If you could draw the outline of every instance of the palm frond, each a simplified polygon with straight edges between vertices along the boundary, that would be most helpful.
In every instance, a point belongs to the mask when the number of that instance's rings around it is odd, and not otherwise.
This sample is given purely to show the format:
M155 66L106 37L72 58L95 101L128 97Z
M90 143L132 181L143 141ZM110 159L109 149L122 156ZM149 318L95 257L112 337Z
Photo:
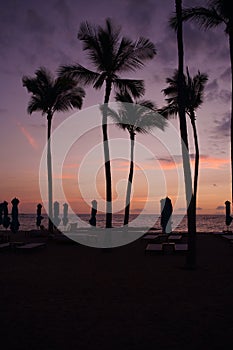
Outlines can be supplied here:
M139 101L133 100L131 96L127 94L119 94L119 92L116 96L116 100L118 103L117 107L117 111L111 110L110 116L117 124L121 129L127 129L131 134L136 132L141 133L145 133L149 132L152 128L157 127L163 130L166 124L165 119L158 114L155 110L155 105L152 101L148 100L141 100Z
M173 103L174 104L170 104L161 108L156 111L163 116L163 117L167 119L172 117L176 117L178 113L178 105Z
M126 79L122 79L116 78L113 82L117 92L121 93L123 95L128 94L136 98L137 98L143 95L145 91L144 82L143 80Z
M156 54L157 53L156 50L154 43L152 43L149 39L142 37L140 37L134 44L134 56L141 60L152 59Z
M193 20L202 28L206 29L218 26L222 23L226 23L226 21L217 11L214 7L207 8L203 7L194 7L190 8L184 8L182 11L182 20L185 21ZM176 15L174 15L170 18L169 22L170 26L174 29L177 30L177 19Z
M95 82L93 86L95 89L100 89L102 87L105 80L107 76L108 75L104 72L100 74L98 78Z
M54 79L52 75L49 71L44 68L39 68L35 73L36 77L23 77L23 86L25 86L32 95L29 102L28 107L28 113L32 114L31 113L35 111L42 111L42 115L50 112L53 113L56 111L66 111L74 107L81 108L83 99L85 96L85 92L82 88L77 86L77 81L74 79L64 75L57 77L59 78Z
M66 65L60 66L58 72L60 76L66 76L73 79L77 79L77 82L78 80L80 84L88 85L92 84L94 85L98 79L100 75L101 74L92 71L86 68L79 64L75 64L77 65Z

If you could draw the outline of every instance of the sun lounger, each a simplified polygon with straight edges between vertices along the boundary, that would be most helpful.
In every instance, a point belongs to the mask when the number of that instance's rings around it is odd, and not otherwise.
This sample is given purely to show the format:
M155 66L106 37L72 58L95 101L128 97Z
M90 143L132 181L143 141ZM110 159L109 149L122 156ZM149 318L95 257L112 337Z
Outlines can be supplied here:
M151 243L147 245L145 251L145 253L162 252L162 244L157 244Z
M182 239L182 235L176 235L172 234L174 235L169 235L168 240L169 241L180 241Z
M44 248L46 245L46 243L29 243L27 244L21 245L16 247L16 250L19 251L28 251L35 250L40 248Z
M154 240L159 237L159 235L147 234L146 235L142 237L142 239L147 240Z
M9 249L11 246L9 242L7 243L1 243L0 246L0 251L4 251Z
M220 236L222 237L229 240L233 240L233 235L231 234L227 234Z
M145 253L162 252L165 254L171 254L175 252L184 252L188 250L188 244L184 244L180 243L177 244L173 242L169 242L167 243L162 243L158 244L150 243L146 246Z
M182 243L178 243L180 244L176 244L175 247L175 251L177 252L188 251L188 244L184 243L185 244Z

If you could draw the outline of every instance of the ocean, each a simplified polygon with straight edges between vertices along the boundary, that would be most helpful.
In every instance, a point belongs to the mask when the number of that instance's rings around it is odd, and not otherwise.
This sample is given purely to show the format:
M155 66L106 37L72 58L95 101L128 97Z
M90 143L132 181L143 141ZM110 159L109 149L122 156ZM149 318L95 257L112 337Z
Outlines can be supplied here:
M226 229L225 219L225 215L197 215L197 232L213 232L222 231ZM153 227L157 229L161 229L159 216L149 215L140 215L140 217L133 213L130 217L130 222L129 226L136 227ZM20 226L20 230L30 230L37 229L36 222L36 214L20 214L19 217ZM173 222L172 226L173 230L178 232L187 231L187 221L185 217L174 215L172 220ZM91 215L83 214L76 215L69 215L69 223L73 223L78 222L78 227L82 225L82 221L87 223ZM113 214L113 227L119 227L123 225L124 214ZM105 227L105 214L97 214L97 227ZM45 214L42 223L47 228L47 218ZM134 220L138 217L137 222ZM62 218L62 215L59 217Z

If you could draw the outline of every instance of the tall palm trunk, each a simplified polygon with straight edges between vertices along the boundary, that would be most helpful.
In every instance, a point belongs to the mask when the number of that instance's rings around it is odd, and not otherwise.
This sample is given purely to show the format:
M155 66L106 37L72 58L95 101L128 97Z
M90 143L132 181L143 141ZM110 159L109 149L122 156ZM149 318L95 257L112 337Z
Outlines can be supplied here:
M52 178L52 170L51 151L51 130L52 118L52 114L50 111L47 116L48 125L47 134L47 166L48 186L48 204L49 224L49 230L52 234L53 230L53 224L52 220L53 214L53 210L52 205L53 201Z
M131 149L131 153L130 158L131 156L130 169L128 178L127 191L126 195L125 212L124 221L124 225L128 225L129 220L130 204L131 193L133 177L134 167L134 149L135 133L133 132L130 133Z
M109 101L111 90L111 82L110 80L106 80L106 85L104 102L104 106L102 118L102 127L103 137L104 149L105 167L106 189L106 228L111 228L112 226L112 204L111 173L111 167L110 160L109 145L108 141L107 124L107 109Z
M177 24L178 22L177 31L178 57L178 101L179 111L180 131L182 143L182 151L184 174L185 183L186 199L187 208L188 230L188 251L186 263L188 268L194 268L196 264L196 221L194 199L192 192L192 182L190 164L189 155L189 151L186 120L185 112L184 89L183 90L184 82L184 76L183 72L184 66L183 34L182 23L182 0L176 0L176 6Z
M193 133L195 148L195 157L194 176L194 191L193 195L194 197L194 209L196 212L197 194L198 181L199 167L199 148L197 132L195 120L195 115L193 111L191 114L191 124L193 129Z
M233 201L233 25L231 25L231 27L229 31L229 40L230 52L231 70L231 109L231 182L232 190L231 188L232 194L232 203Z

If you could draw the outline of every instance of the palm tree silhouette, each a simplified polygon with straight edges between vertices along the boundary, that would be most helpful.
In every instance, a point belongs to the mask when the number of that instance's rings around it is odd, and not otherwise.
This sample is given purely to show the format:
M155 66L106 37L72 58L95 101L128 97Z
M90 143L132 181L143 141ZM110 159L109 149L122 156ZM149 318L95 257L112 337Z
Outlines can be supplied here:
M118 127L129 132L130 138L131 147L130 158L130 169L128 177L125 206L124 225L128 225L129 220L130 204L131 192L133 179L134 167L134 155L135 137L136 133L140 133L145 134L149 132L152 128L157 127L163 130L166 124L165 119L159 115L156 111L156 107L154 103L148 100L135 100L128 94L121 94L117 93L116 96L116 101L119 102L119 108L117 112L112 109L108 109L108 113L115 122Z
M92 85L96 89L100 89L105 82L105 93L104 98L105 108L102 109L102 128L104 149L105 165L106 189L106 228L112 227L112 203L111 180L111 171L109 151L107 127L107 107L110 97L112 86L118 92L131 94L134 97L140 97L144 92L144 84L142 80L128 79L121 79L119 75L124 72L129 71L133 71L143 67L145 59L152 59L156 53L154 44L147 39L142 37L135 41L121 35L121 28L113 25L111 19L107 19L104 27L92 25L88 22L81 23L77 38L83 42L83 50L88 51L88 56L91 62L96 68L95 72L88 69L79 64L66 66L62 66L59 71L61 75L76 77L85 85Z
M66 77L61 77L53 78L52 74L45 68L41 66L35 73L35 77L24 76L22 79L23 86L27 88L28 92L32 94L27 109L28 113L31 114L36 111L41 111L43 115L47 115L47 155L48 189L48 204L49 226L49 231L53 232L53 225L52 221L53 215L52 205L53 201L52 178L51 143L51 133L52 119L55 112L62 112L67 111L72 108L76 108L81 109L83 100L85 93L83 89L77 86L77 81L74 79Z
M194 199L192 191L192 183L190 163L189 154L189 149L187 129L185 110L184 80L184 59L183 36L182 13L182 0L175 0L176 11L177 31L178 60L178 95L177 93L179 119L181 140L182 153L184 173L185 186L186 198L187 212L188 226L188 251L186 263L187 267L191 269L196 267L196 217L195 212Z
M195 146L195 156L194 179L193 193L194 195L194 204L196 209L197 187L198 183L199 163L199 148L198 137L195 120L196 120L196 110L200 107L203 102L204 87L208 79L207 74L202 73L198 72L194 77L191 77L189 73L188 66L186 69L186 76L184 76L184 87L185 113L189 116L191 123L193 131L194 142ZM176 70L171 78L167 78L166 80L168 87L162 90L165 96L166 96L167 106L166 106L157 111L166 117L178 114L178 71Z
M194 20L201 28L207 29L219 26L223 24L225 27L225 32L229 37L230 58L231 66L231 88L232 92L231 105L231 165L232 187L232 202L233 200L233 14L231 1L227 0L208 0L208 7L197 7L187 8L183 9L182 14L182 20L185 21ZM175 17L172 17L170 20L171 25L175 28L177 28L177 21Z

